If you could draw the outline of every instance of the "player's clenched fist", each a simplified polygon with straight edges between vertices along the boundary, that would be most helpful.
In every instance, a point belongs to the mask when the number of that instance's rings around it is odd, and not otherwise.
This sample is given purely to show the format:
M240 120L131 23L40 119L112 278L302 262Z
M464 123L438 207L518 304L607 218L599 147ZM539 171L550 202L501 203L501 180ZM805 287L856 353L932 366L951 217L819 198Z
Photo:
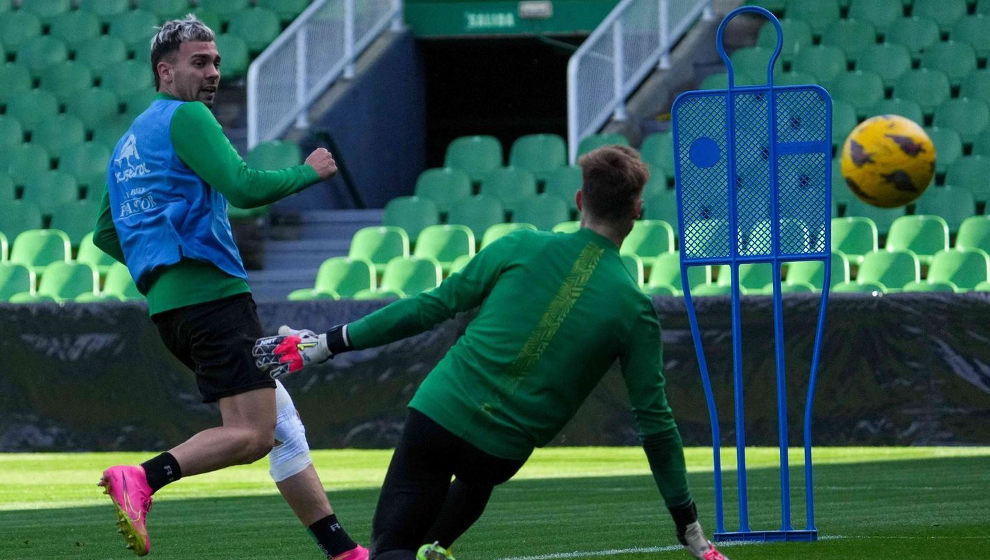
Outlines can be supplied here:
M337 171L336 163L331 153L324 148L317 148L306 158L305 162L316 170L321 179L326 179L334 175Z

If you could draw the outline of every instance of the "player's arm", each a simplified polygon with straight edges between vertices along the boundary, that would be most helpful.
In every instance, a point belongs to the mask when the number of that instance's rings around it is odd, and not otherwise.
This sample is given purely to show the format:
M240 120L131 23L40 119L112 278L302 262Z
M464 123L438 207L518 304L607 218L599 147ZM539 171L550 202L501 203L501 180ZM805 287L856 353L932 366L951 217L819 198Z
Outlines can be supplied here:
M119 238L117 232L113 223L109 200L108 192L104 190L94 230L93 241L96 246L119 262L124 263L125 261Z
M666 397L664 377L662 371L662 350L659 321L650 303L644 302L641 318L627 336L628 342L620 356L620 362L639 430L642 443L654 480L675 523L678 540L695 558L723 558L719 552L717 557L710 552L711 547L698 521L697 511L688 486L682 440Z
M222 128L208 108L198 101L184 104L175 111L171 122L170 135L176 153L187 166L208 184L225 196L232 205L239 208L252 208L272 203L301 190L333 174L337 170L332 158L326 150L320 149L311 154L306 163L282 169L268 171L249 168L224 134Z
M511 235L499 239L477 255L459 272L448 277L438 288L399 300L349 324L336 326L321 335L309 330L295 330L286 326L280 327L278 336L261 338L256 343L253 351L258 367L267 368L274 378L298 371L310 364L326 361L336 355L347 351L378 346L423 332L463 311L479 306L495 283L502 270L511 263L511 257L517 250L518 241Z

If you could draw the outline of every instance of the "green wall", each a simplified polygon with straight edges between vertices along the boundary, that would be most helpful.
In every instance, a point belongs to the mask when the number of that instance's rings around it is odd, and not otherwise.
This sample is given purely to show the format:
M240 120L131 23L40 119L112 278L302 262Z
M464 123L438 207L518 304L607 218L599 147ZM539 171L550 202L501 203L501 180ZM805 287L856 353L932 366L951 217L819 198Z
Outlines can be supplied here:
M406 0L404 18L417 37L439 37L542 34L561 34L590 33L618 2L618 0L558 0L539 2L488 0Z

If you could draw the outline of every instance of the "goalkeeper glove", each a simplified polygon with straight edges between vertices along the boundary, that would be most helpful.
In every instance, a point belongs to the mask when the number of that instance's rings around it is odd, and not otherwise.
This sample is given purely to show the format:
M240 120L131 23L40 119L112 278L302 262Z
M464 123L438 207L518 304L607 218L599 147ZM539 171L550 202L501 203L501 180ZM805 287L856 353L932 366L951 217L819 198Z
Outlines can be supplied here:
M277 336L260 338L256 342L252 351L257 367L268 371L274 380L285 375L299 371L314 363L322 363L342 352L349 350L350 346L344 338L343 325L336 326L326 333L316 335L313 331L306 329L298 330L284 325L279 328Z

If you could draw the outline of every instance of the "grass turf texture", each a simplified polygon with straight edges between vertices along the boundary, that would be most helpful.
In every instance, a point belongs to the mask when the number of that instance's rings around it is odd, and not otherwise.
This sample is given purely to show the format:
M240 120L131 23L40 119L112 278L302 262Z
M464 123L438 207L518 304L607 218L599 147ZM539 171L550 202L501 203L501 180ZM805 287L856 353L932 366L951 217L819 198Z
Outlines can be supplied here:
M817 543L725 544L722 549L734 560L793 558L810 559L948 559L982 557L990 545L990 447L973 448L823 448L815 450L816 519L821 539ZM676 544L672 524L661 503L640 448L553 448L538 451L515 479L497 489L485 515L453 548L458 559L546 559L620 557L624 560L689 557ZM115 531L112 505L96 486L101 470L110 464L140 462L150 454L118 453L37 454L0 454L0 559L133 558ZM264 462L186 479L161 491L148 518L154 559L319 559L317 549L273 487ZM354 538L367 544L370 521L390 451L314 451L315 462L341 520ZM751 449L748 454L751 528L772 530L780 525L777 448ZM715 530L710 449L686 449L692 487L707 533ZM791 453L794 527L804 528L803 478L798 449ZM735 529L735 488L726 488L726 529ZM732 468L734 449L723 456L724 468ZM726 482L735 483L735 473L726 471Z

